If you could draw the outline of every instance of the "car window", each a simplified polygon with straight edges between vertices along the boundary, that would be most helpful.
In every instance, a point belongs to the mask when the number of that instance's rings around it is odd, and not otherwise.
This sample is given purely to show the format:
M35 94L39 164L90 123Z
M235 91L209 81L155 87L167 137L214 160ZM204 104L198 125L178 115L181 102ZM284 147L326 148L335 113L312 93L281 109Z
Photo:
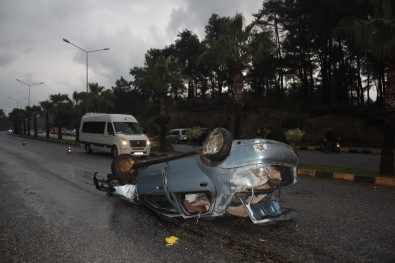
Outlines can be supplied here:
M119 134L131 135L136 134L142 134L142 130L139 124L134 122L113 122L115 130L116 133Z
M107 122L107 133L110 135L114 135L115 134L111 123L109 122Z

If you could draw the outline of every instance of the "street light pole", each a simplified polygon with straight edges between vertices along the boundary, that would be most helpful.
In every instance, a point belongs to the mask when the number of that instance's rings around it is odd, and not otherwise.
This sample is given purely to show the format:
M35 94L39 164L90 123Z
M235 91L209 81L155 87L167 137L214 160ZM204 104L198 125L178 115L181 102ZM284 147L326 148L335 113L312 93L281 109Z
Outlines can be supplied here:
M22 83L28 86L29 88L28 104L29 108L30 106L30 88L31 86L44 84L43 82L32 84L24 82L18 79L16 79L17 81Z
M16 101L17 105L17 109L19 109L19 105L18 104L20 100L26 100L27 98L20 99L16 99L12 97L8 97L8 98Z
M28 123L28 134L30 137L30 87L35 85L39 85L43 84L43 82L31 84L32 83L27 83L22 81L18 79L16 79L17 81L26 85L29 86L29 90L28 103L29 110L27 110L27 114L28 118L27 117Z
M94 52L102 51L106 51L110 49L109 48L105 48L96 50L92 50L88 51L76 45L68 40L64 38L63 37L63 41L76 47L86 53L86 90L87 94L89 92L88 85L88 54Z

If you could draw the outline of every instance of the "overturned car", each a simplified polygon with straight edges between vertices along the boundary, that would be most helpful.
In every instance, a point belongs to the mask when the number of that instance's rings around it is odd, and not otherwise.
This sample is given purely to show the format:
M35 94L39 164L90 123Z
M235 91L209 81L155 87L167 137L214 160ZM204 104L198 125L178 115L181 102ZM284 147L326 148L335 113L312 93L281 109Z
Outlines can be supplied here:
M298 159L294 151L289 145L272 140L264 139L256 139L234 140L232 135L228 130L221 128L215 128L207 137L201 150L170 157L137 162L132 155L124 154L120 155L113 160L111 167L112 174L108 174L106 179L98 179L96 172L93 177L94 184L98 190L108 192L126 199L134 203L143 205L162 215L170 217L198 218L222 216L226 214L243 217L248 217L256 224L265 224L292 218L294 212L288 211L282 211L278 199L280 188L296 183Z

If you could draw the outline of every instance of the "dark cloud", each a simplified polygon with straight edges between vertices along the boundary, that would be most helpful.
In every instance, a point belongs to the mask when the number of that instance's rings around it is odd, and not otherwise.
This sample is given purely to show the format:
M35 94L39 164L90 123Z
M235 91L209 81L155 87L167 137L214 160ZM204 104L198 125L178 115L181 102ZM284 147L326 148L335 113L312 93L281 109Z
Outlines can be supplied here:
M167 30L169 34L176 36L178 32L188 29L192 31L201 38L204 38L204 31L209 19L213 13L217 14L220 16L227 16L231 17L238 13L242 13L246 19L247 22L251 22L253 13L257 13L263 2L252 0L246 0L242 1L238 0L218 0L214 1L210 0L202 0L198 1L192 0L185 0L183 5L172 10L171 17Z
M7 96L22 98L27 96L27 89L14 79L18 78L28 81L46 83L32 89L31 105L47 99L49 94L66 93L71 95L73 91L84 91L86 78L86 54L73 46L62 41L63 37L86 50L107 48L111 50L89 54L89 82L96 82L108 88L115 85L115 81L122 76L127 79L131 79L129 72L130 68L143 65L145 52L151 48L162 48L174 42L178 33L185 29L189 29L196 33L200 38L204 37L204 28L213 12L223 16L233 16L237 11L249 16L261 5L255 0L159 0L113 0L0 0L0 73L0 109L14 104Z
M16 58L11 55L7 54L0 54L0 67L4 67L10 64L12 64L15 59Z

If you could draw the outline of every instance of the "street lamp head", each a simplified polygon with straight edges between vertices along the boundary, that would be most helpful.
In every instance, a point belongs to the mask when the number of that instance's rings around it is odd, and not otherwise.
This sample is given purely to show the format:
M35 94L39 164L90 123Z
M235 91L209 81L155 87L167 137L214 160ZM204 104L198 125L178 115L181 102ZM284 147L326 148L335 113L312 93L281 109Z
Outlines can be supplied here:
M63 41L67 43L70 43L67 39L63 38Z
M102 50L109 50L109 48L105 48Z
M36 83L30 84L32 83L27 83L18 79L16 79L17 81L22 83L30 87L31 86L44 84L44 82Z
M9 96L8 98L19 101L22 100L26 100L27 98L20 99L16 99L12 97Z

